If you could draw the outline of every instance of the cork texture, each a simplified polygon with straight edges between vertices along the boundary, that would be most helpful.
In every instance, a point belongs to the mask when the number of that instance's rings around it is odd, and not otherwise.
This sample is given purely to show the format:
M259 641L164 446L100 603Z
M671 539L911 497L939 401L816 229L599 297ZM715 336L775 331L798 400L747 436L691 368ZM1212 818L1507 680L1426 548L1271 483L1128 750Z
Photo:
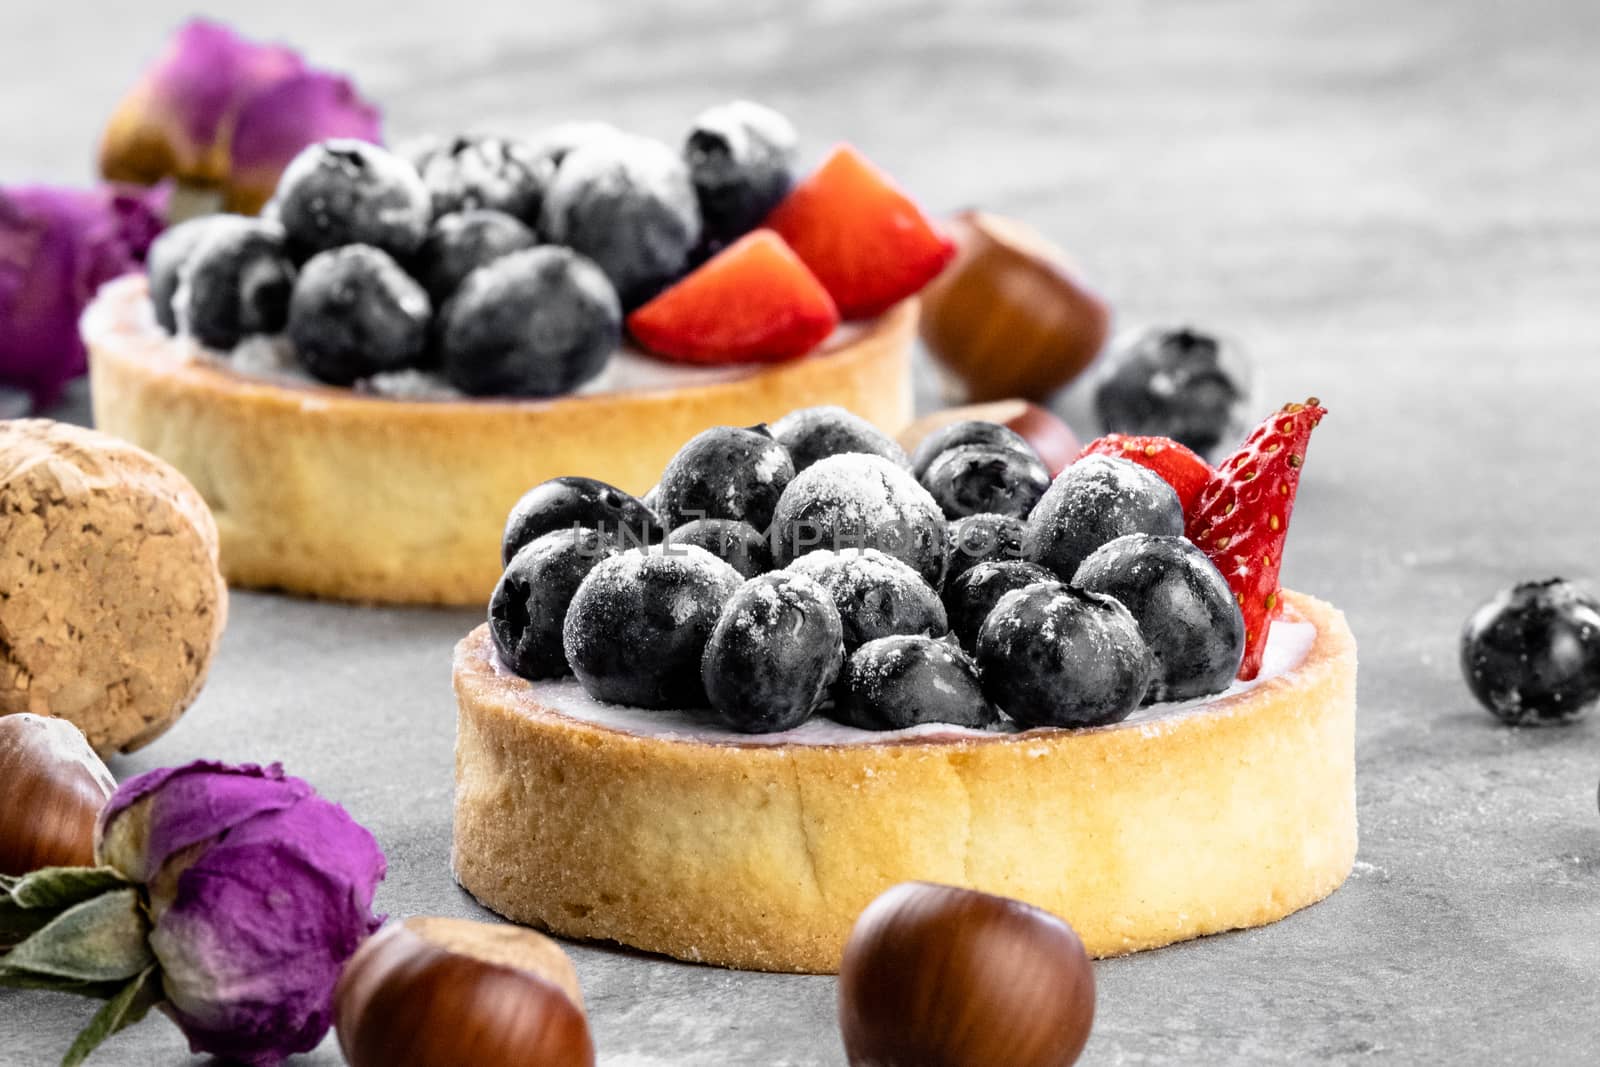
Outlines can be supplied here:
M94 431L44 419L0 422L0 714L27 712L60 717L76 724L100 753L140 749L171 726L198 694L226 620L227 592L218 567L218 537L211 514L194 488L170 466L143 451Z

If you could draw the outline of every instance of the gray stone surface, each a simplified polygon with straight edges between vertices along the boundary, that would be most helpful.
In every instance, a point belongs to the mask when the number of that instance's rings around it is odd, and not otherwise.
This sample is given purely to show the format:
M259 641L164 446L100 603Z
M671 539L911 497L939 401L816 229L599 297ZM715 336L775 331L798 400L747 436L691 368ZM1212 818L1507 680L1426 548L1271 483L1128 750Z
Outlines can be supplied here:
M672 137L697 108L737 94L766 100L794 115L813 159L834 139L853 140L937 210L975 203L1026 218L1073 251L1128 323L1178 316L1234 332L1261 362L1271 403L1318 394L1332 410L1312 449L1286 565L1286 582L1343 605L1361 642L1359 757L1361 855L1353 878L1328 901L1272 926L1098 964L1099 1016L1084 1062L1593 1063L1600 1048L1600 723L1539 732L1503 730L1470 703L1455 666L1457 627L1478 601L1512 579L1556 573L1593 578L1597 475L1587 439L1600 387L1600 219L1597 208L1600 7L1585 0L1217 3L852 4L777 0L715 5L451 3L448 16L363 0L353 3L216 4L252 31L300 42L386 103L394 134L472 124L520 131L567 117L597 117ZM449 646L475 621L472 612L379 611L241 594L208 689L184 722L150 750L114 764L119 775L202 756L283 762L344 803L382 839L393 865L379 902L389 913L477 913L447 874L452 727ZM574 947L604 1064L840 1064L831 979L737 974L597 948ZM149 0L115 17L92 0L63 0L7 10L0 49L0 178L82 179L104 111L190 3ZM0 992L0 1063L53 1063L92 1009L70 998ZM177 1031L159 1020L111 1042L96 1064L187 1062ZM332 1042L303 1063L338 1063Z

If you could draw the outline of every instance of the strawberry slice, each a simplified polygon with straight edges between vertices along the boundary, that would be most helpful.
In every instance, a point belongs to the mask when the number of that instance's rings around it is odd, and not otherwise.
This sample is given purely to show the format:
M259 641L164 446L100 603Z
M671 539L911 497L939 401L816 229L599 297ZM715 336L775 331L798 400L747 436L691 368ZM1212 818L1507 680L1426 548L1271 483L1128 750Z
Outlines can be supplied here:
M1200 456L1184 445L1167 437L1109 434L1093 441L1083 449L1078 458L1094 454L1126 459L1149 469L1165 480L1176 491L1186 518L1194 513L1194 505L1215 472L1210 465Z
M935 277L955 254L955 246L888 177L846 143L835 148L820 168L792 191L763 223L780 233L830 293L845 319L873 317L916 292Z
M1247 681L1259 674L1270 624L1280 610L1279 577L1282 555L1309 436L1327 412L1314 397L1303 404L1290 403L1257 427L1246 439L1241 448L1218 467L1187 519L1187 535L1219 568L1241 606L1246 628L1246 647L1238 678Z
M694 271L628 316L629 332L649 351L677 361L705 364L782 361L806 354L829 336L840 320L833 300L814 275L775 232L757 229L714 256Z

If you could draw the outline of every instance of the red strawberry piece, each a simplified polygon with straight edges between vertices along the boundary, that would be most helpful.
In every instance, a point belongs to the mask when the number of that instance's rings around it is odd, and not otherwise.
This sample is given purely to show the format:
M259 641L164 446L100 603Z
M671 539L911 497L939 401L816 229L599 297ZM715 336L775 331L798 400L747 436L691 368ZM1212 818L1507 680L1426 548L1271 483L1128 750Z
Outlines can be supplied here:
M1185 517L1194 514L1194 505L1215 472L1203 458L1184 445L1167 437L1109 434L1090 442L1077 457L1097 454L1126 459L1149 469L1165 480L1177 492Z
M955 254L954 241L939 231L908 196L850 145L839 145L817 171L797 186L764 222L779 233L818 277L847 319L872 317L914 294L939 273Z
M1237 452L1220 464L1199 498L1195 511L1187 513L1187 535L1220 570L1241 605L1246 629L1246 647L1238 678L1254 679L1260 670L1269 629L1280 608L1279 574L1284 546L1309 436L1326 413L1314 397L1303 404L1290 403L1254 429Z
M775 232L758 229L740 239L628 316L627 325L634 338L649 351L675 360L705 364L782 361L806 354L827 338L840 321L835 304L818 280Z

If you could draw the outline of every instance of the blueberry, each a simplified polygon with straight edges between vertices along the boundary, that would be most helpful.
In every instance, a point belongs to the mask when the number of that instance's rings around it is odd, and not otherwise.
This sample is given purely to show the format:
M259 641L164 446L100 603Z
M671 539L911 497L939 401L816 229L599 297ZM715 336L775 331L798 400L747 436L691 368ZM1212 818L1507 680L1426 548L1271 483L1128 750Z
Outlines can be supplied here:
M573 120L558 123L541 131L530 140L530 147L533 152L556 168L577 148L586 144L616 138L626 138L631 136L610 123L592 120Z
M520 549L546 533L576 527L597 529L624 548L640 547L660 540L660 523L653 511L628 493L599 480L577 476L563 476L543 482L527 491L511 509L503 532L502 559L507 565Z
M683 151L696 191L707 241L725 245L755 227L784 199L793 184L798 142L796 131L787 118L772 109L742 99L708 109L696 118Z
M295 285L295 267L285 250L284 231L277 223L250 219L234 225L215 226L204 232L182 265L171 308L180 329L208 347L220 351L230 350L247 336L280 333L286 324L291 294Z
M542 246L504 256L471 272L442 310L437 342L445 375L458 388L472 395L546 396L566 393L599 374L621 341L621 310L609 281L593 262L566 248Z
M1119 339L1107 355L1094 396L1096 410L1107 432L1163 436L1175 439L1201 454L1214 454L1220 445L1234 441L1246 430L1250 372L1243 356L1232 343L1185 327L1151 329Z
M724 725L741 732L760 733L794 729L811 716L827 697L844 659L841 618L828 593L813 581L803 576L778 572L747 580L727 602L707 643L702 664L702 681L713 710Z
M769 540L765 535L747 522L720 518L706 518L692 521L672 530L668 539L670 544L688 544L701 548L727 562L745 578L751 578L773 569Z
M978 634L976 657L987 696L1008 716L1023 726L1087 727L1119 722L1140 704L1157 673L1155 661L1129 609L1112 597L1076 590L1059 583L1040 583L1006 594L994 608Z
M795 474L787 451L775 441L766 427L762 425L750 428L714 427L695 436L670 460L662 474L657 493L661 517L672 529L700 517L743 520L763 532L771 521L774 508Z
M1185 528L1179 499L1170 485L1154 473L1129 461L1093 454L1074 463L1059 475L1031 514L1025 527L1025 546L1029 559L1055 572L1062 580L1070 580L1084 559L1103 544L1130 533L1181 536Z
M294 287L289 309L288 334L305 368L316 377L331 384L348 385L361 378L414 364L424 354L432 308L426 292L383 251L367 245L351 245L318 254L305 263Z
M466 134L437 142L412 157L429 197L434 217L476 209L488 209L507 214L532 226L537 223L544 194L555 172L555 162L525 143L509 138L479 134Z
M1482 705L1497 717L1510 725L1534 725L1570 721L1585 712L1600 696L1600 601L1583 589L1560 579L1516 584L1480 606L1466 622L1461 639L1461 665L1469 688Z
M1183 537L1132 534L1113 540L1090 554L1076 572L1071 585L1086 591L1110 595L1128 607L1156 661L1157 675L1146 696L1146 702L1186 700L1224 691L1238 673L1245 646L1245 625L1240 607L1221 573L1205 554Z
M928 467L920 479L948 518L954 519L973 514L990 513L1026 518L1051 484L1049 472L1037 456L1000 446L971 444L949 449L938 456Z
M777 420L771 427L774 437L789 451L797 474L821 459L844 453L861 453L877 455L909 470L910 462L903 448L892 438L864 419L841 407L829 405L797 409Z
M535 247L537 240L531 229L512 216L496 210L476 209L442 215L435 222L413 261L413 272L426 289L436 306L442 306L473 270L511 253Z
M847 453L821 459L796 476L780 498L773 518L774 560L782 566L816 549L874 548L907 562L930 584L937 585L942 579L945 551L945 517L930 495L902 468L878 455Z
M564 647L569 663L586 692L598 700L647 708L699 708L707 704L701 669L706 645L723 607L743 582L731 566L700 549L681 545L667 552L660 548L631 550L599 562L584 580L571 602L564 627Z
M1011 449L1026 456L1039 457L1031 445L1019 434L1001 424L979 420L964 420L949 424L931 433L919 444L912 457L912 473L920 480L935 460L951 449L969 445L988 445Z
M943 584L946 589L962 574L983 562L1012 560L1019 561L1024 558L1024 523L1016 517L989 513L980 513L964 517L950 524L947 529L947 558Z
M594 529L563 529L544 534L522 548L510 561L491 596L488 615L491 635L502 661L522 678L534 679L557 677L570 673L563 645L563 627L570 603L583 580L600 561L616 554L615 542Z
M149 297L156 320L168 334L179 332L173 306L173 299L180 285L181 268L206 237L219 231L251 226L252 221L242 216L226 214L212 214L189 219L165 230L151 245L146 260Z
M991 727L999 721L998 713L983 693L975 664L952 638L898 635L880 638L864 644L851 655L841 675L834 717L865 730L899 730L931 722L973 728Z
M870 640L897 634L920 634L941 636L949 630L945 610L937 594L913 568L875 549L858 550L837 551L823 550L812 552L789 565L788 572L812 578L831 594L843 622L845 651L849 652Z
M624 308L632 308L648 300L682 273L700 236L699 210L686 164L665 145L641 137L619 136L586 140L566 154L546 195L539 227L542 237L570 247L595 261L614 285Z
M995 606L1006 594L1040 582L1056 582L1056 576L1039 566L1022 560L980 562L970 569L946 582L942 596L951 631L968 651L975 651L979 633Z
M372 245L402 259L414 253L424 240L432 216L430 195L413 165L377 145L350 139L333 139L309 145L291 160L280 178L272 206L274 215L282 222L291 243L305 256L352 243Z

